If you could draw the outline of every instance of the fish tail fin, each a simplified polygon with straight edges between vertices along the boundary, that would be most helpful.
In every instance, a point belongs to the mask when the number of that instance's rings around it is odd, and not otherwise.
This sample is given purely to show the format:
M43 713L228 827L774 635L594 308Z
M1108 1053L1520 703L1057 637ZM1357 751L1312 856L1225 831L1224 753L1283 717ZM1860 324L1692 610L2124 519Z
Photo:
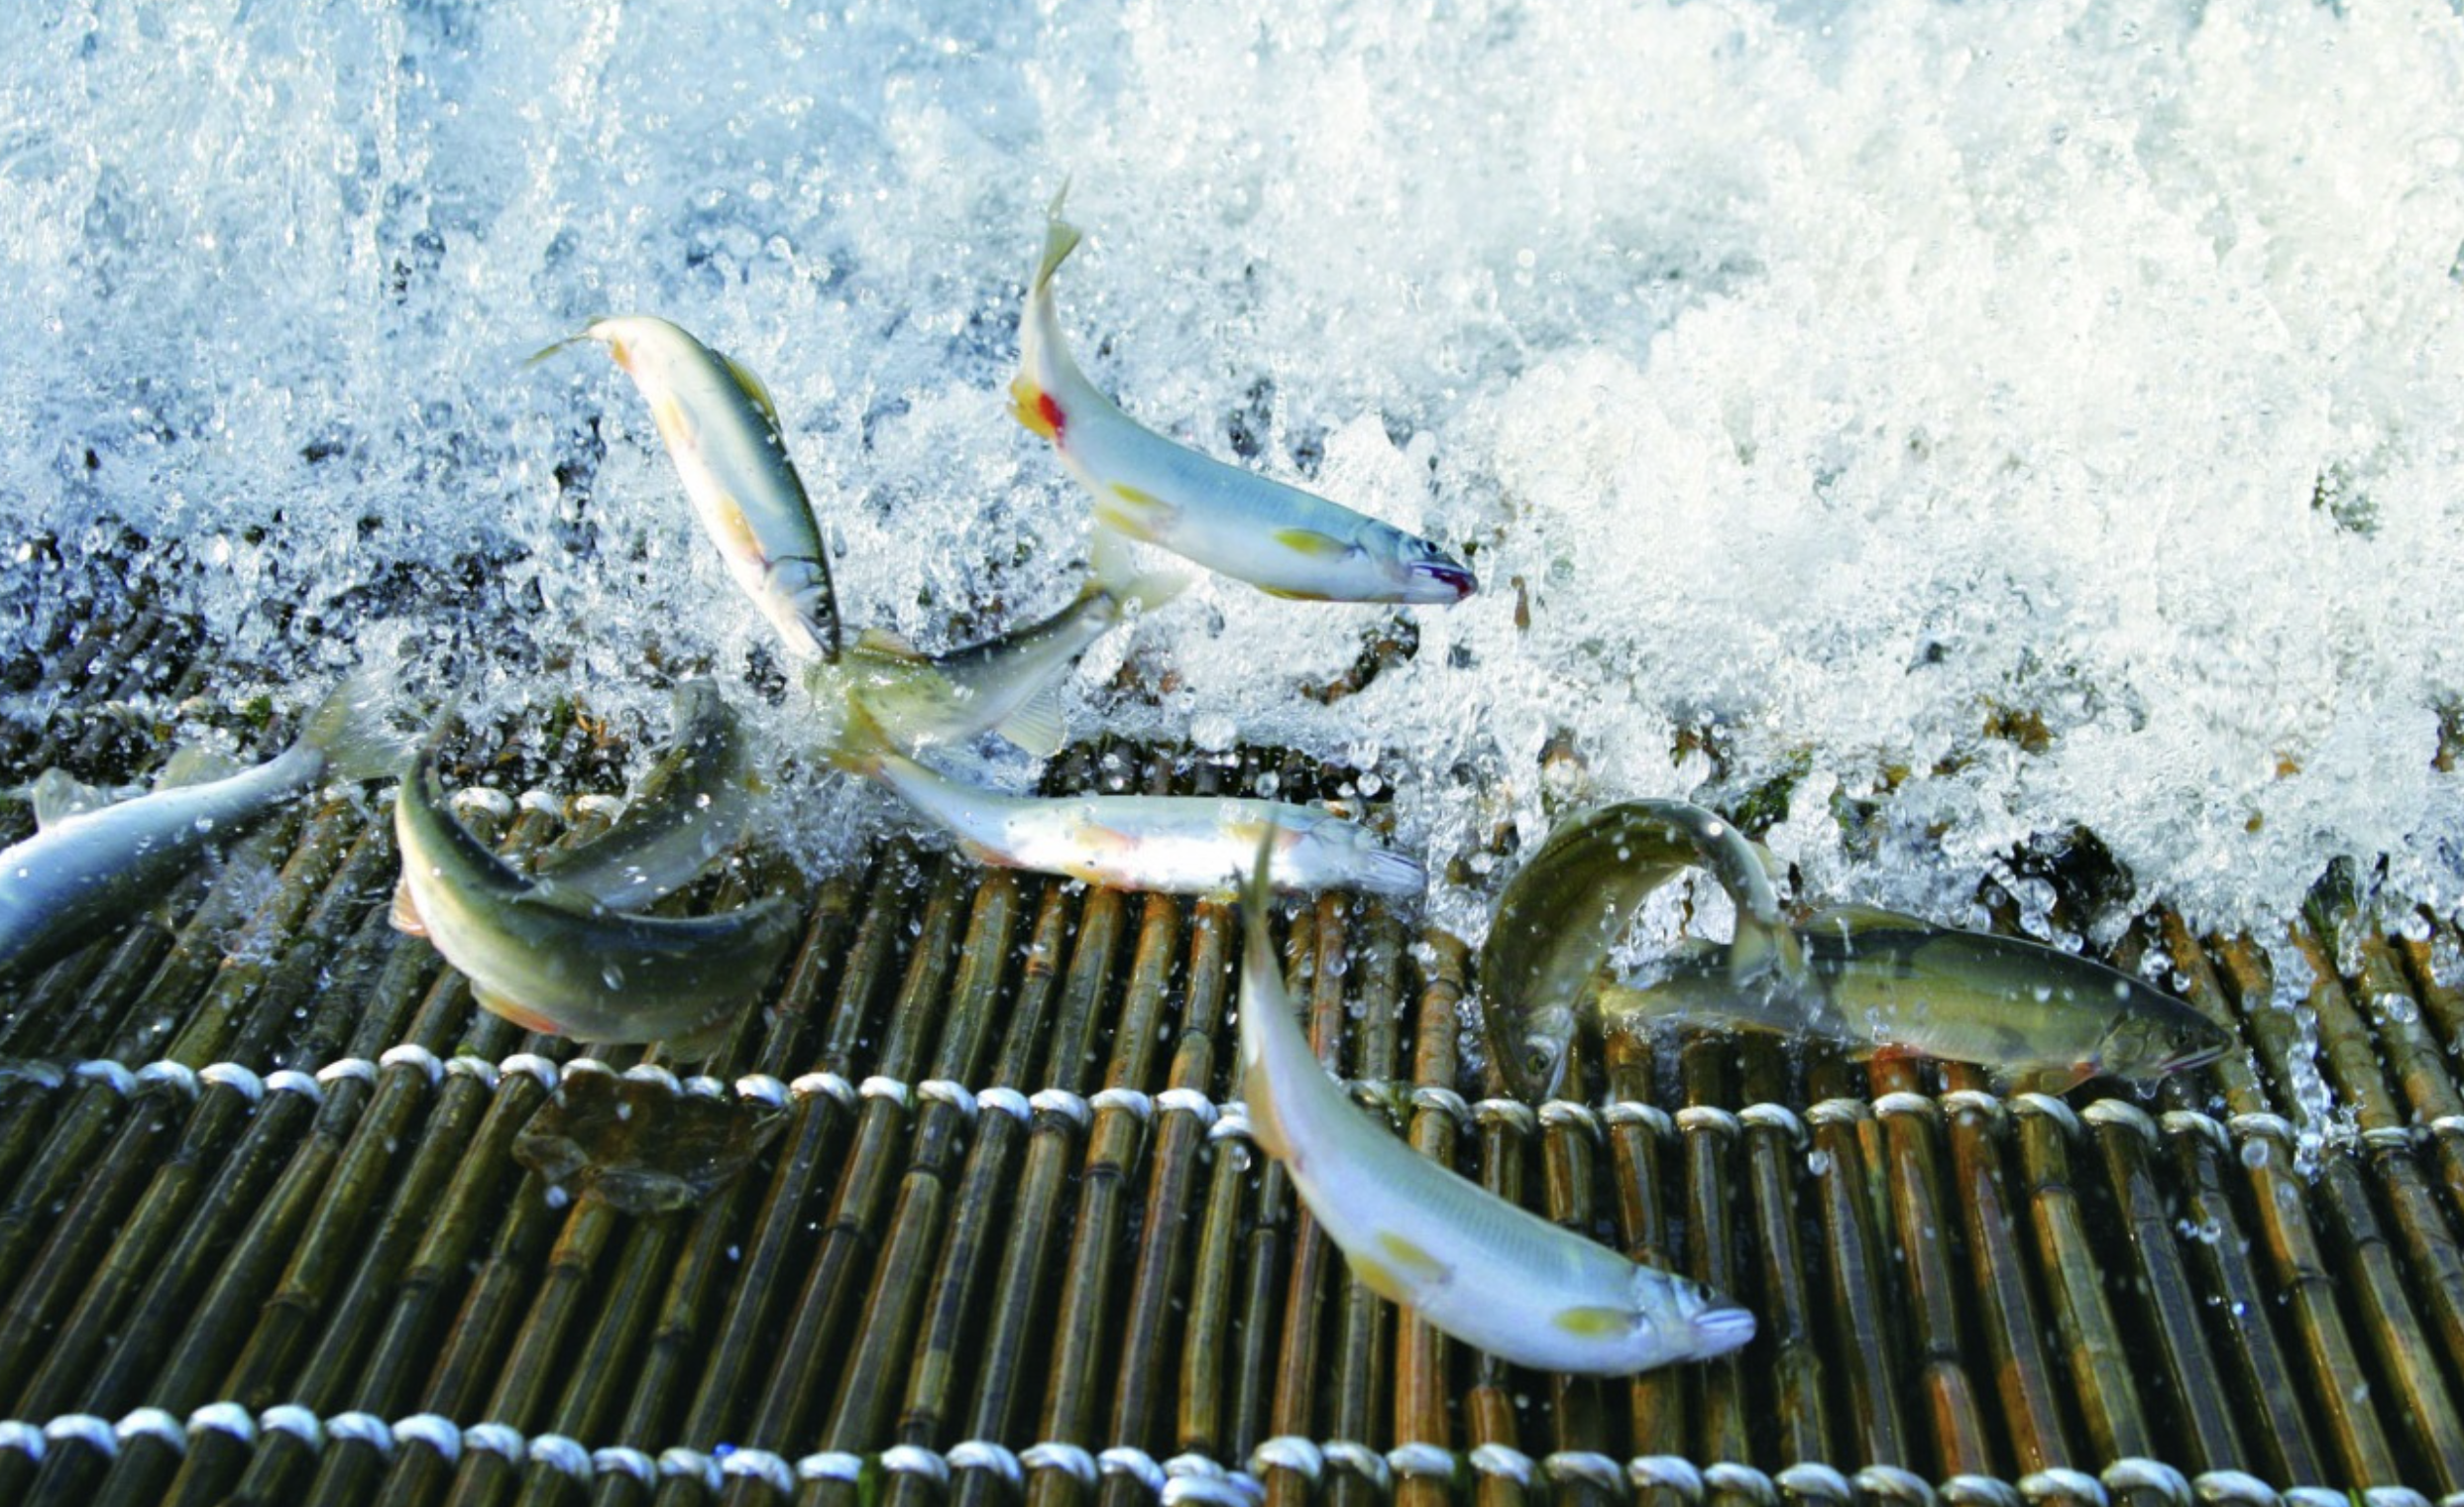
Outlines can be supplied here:
M1739 915L1731 952L1731 978L1739 984L1769 975L1793 985L1807 977L1801 942L1791 927L1767 925Z
M1410 898L1420 895L1426 889L1426 874L1423 866L1411 856L1382 845L1364 852L1358 885L1368 892L1396 898Z
M1070 254L1081 241L1081 232L1062 216L1069 183L1065 178L1048 206L1048 222L1045 246L1032 286L1032 291L1041 291L1049 283L1056 270Z
M1142 613L1155 611L1183 593L1193 582L1190 574L1170 568L1142 572L1128 538L1119 532L1098 523L1091 532L1087 594L1109 598L1122 613L1133 607Z
M417 749L420 740L393 727L392 719L399 705L397 689L400 667L390 655L371 659L340 681L308 715L297 743L322 754L328 777L347 782L398 775Z
M888 736L856 694L844 693L844 714L838 736L824 751L824 756L833 766L849 773L865 776L875 775L883 768L892 750Z

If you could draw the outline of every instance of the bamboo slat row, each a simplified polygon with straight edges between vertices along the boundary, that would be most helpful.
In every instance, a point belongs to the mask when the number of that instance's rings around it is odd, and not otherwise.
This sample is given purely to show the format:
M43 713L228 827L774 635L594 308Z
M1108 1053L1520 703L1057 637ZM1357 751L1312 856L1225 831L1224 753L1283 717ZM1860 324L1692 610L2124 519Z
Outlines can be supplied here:
M0 997L0 1413L1 1500L763 1503L1124 1507L1155 1501L1598 1507L1864 1500L2308 1502L2307 1487L2464 1498L2463 995L2438 974L2439 936L2303 917L2272 951L2248 937L2201 942L2166 916L2128 946L2161 950L2185 997L2238 1027L2247 1051L2142 1101L1998 1097L1982 1073L1709 1039L1586 1042L1568 1101L1516 1104L1458 1050L1474 980L1464 947L1384 906L1326 895L1277 916L1286 976L1322 1058L1419 1150L1563 1223L1713 1283L1755 1309L1762 1334L1739 1356L1609 1382L1531 1375L1451 1342L1357 1284L1245 1128L1233 1069L1235 909L998 873L894 844L813 895L804 943L721 1057L699 1065L522 1035L383 917L394 859L382 803L329 800L269 824L142 926ZM573 1075L598 1071L779 1117L779 1133L742 1176L683 1212L637 1216L552 1187L512 1158L519 1132ZM1062 784L1241 790L1258 767L1097 749L1064 763ZM478 796L464 815L512 854L587 838L605 812ZM162 681L143 649L99 642L76 664L96 701ZM15 746L64 758L100 735L65 712ZM1306 798L1316 771L1285 761L1279 793Z

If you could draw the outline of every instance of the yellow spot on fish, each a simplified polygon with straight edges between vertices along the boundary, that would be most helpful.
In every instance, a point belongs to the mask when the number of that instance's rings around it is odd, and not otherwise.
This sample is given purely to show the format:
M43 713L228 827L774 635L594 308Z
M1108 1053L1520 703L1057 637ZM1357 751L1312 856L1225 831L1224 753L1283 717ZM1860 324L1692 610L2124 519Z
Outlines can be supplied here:
M1408 1292L1393 1271L1373 1258L1353 1254L1348 1258L1353 1275L1377 1295L1400 1305L1410 1302Z
M753 522L739 503L730 496L724 495L717 499L713 511L713 522L724 535L721 541L723 553L763 562L761 542Z
M1172 522L1176 511L1173 505L1137 487L1115 483L1098 492L1094 503L1097 520L1106 526L1136 539L1153 542Z
M1450 1268L1414 1242L1400 1235L1383 1231L1377 1237L1379 1248L1400 1270L1418 1282L1426 1284L1444 1281L1450 1274Z
M654 419L663 438L671 448L689 447L694 437L694 430L690 419L674 396L662 396L653 405Z
M1552 1325L1564 1333L1580 1338L1605 1338L1631 1329L1634 1322L1630 1314L1617 1309L1598 1307L1577 1307L1561 1310L1552 1316Z
M1327 558L1349 553L1350 546L1342 540L1318 531L1301 527L1288 527L1276 530L1273 536L1278 544L1296 553L1318 558Z

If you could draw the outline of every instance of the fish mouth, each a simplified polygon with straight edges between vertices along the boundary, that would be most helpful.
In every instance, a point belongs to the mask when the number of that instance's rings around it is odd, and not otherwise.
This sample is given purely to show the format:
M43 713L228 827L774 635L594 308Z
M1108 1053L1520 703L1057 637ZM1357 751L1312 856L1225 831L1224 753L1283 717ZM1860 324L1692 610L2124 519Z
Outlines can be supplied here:
M1725 1300L1715 1300L1710 1306L1694 1316L1691 1322L1693 1340L1690 1351L1695 1357L1704 1358L1727 1353L1742 1346L1752 1339L1756 1332L1756 1324L1752 1313L1740 1305Z
M1473 595L1478 589L1477 577L1468 567L1449 561L1422 561L1406 566L1402 601L1416 604L1450 605Z

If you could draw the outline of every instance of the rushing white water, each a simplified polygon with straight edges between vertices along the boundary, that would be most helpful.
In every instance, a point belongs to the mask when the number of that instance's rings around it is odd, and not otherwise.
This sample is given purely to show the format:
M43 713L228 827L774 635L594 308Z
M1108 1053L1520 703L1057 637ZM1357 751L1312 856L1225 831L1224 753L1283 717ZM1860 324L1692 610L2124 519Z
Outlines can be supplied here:
M2463 699L2464 25L2446 5L1775 3L1168 6L567 4L565 0L170 1L13 7L0 21L0 290L15 339L0 374L0 484L16 526L75 556L142 533L132 571L200 611L234 656L304 629L463 634L502 678L635 698L649 655L742 659L767 634L695 531L641 402L595 351L524 369L520 358L599 312L665 313L763 374L832 540L845 613L938 644L1047 612L1078 584L1086 501L1001 404L1044 202L1065 174L1090 244L1061 274L1064 320L1090 375L1151 424L1471 551L1487 590L1457 610L1417 610L1418 654L1330 706L1294 693L1345 668L1392 609L1293 605L1214 580L1093 655L1075 688L1078 729L1288 744L1379 766L1407 838L1444 862L1511 818L1538 838L1543 742L1570 732L1598 795L1726 795L1795 776L1776 844L1817 891L1958 913L1978 878L2030 835L2093 830L2153 899L2218 924L2286 913L2335 855L2387 858L2386 893L2451 910L2464 896L2464 800L2432 759ZM1479 893L1446 886L1434 914L1476 933ZM13 633L39 615L43 576L18 569ZM306 609L279 637L267 600ZM1111 689L1126 658L1147 694Z

